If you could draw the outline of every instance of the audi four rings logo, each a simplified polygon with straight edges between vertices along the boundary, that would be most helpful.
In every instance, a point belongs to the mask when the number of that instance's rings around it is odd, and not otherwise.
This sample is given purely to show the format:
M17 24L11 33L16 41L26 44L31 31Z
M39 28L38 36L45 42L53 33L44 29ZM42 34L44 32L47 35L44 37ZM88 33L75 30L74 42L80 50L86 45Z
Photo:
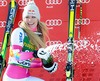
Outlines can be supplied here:
M50 19L46 20L45 24L48 26L60 26L62 24L62 20L60 19Z
M86 25L90 24L90 19L88 18L84 19L86 18L82 18L82 22L81 23L82 25ZM75 25L79 25L80 21L80 19L75 19Z
M6 23L6 21L0 21L0 27L5 27Z
M58 4L61 4L62 2L62 0L45 0L45 2L47 5L51 5L56 4L54 5Z
M89 3L91 1L89 0L81 0L81 3ZM80 3L79 0L77 0L77 7L80 7Z
M19 0L18 3L20 6L24 6L28 4L26 3L30 1L35 1L33 0Z
M0 0L0 7L5 6L7 5L7 1L5 0Z
M47 5L51 5L56 4L54 5L58 4L61 4L62 2L62 0L45 0L45 2ZM20 6L24 6L28 3L26 2L32 1L34 0L19 0L18 3ZM0 8L2 6L6 6L7 5L7 1L5 0L0 0ZM91 1L89 0L82 0L82 3L89 3ZM79 3L79 1L76 2Z
M60 41L47 41L46 44L48 46L56 44L62 44L62 42Z
M89 0L81 0L83 4L84 3L89 3L91 1ZM79 3L79 0L77 0L77 3Z
M88 40L75 40L74 43L80 47L90 46L88 45L90 45L90 41Z

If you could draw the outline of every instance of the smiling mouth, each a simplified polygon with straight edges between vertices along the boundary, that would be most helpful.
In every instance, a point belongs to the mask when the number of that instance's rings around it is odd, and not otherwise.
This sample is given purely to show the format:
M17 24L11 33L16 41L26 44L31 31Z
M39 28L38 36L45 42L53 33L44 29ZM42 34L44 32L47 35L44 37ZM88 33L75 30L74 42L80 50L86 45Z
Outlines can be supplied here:
M28 23L28 25L34 25L34 23Z

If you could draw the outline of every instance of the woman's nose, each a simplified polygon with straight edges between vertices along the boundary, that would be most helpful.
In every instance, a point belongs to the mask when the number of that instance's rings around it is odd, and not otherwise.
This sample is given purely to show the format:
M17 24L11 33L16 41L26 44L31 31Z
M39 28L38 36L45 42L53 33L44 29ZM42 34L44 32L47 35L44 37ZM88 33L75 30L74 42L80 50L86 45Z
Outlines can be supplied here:
M30 21L33 19L29 18L29 22Z

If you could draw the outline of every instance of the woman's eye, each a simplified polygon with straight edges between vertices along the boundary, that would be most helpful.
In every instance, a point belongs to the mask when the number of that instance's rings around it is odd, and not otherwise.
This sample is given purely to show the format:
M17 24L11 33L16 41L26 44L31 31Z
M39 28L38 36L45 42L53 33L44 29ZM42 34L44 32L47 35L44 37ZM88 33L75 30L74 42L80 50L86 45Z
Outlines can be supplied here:
M32 18L37 18L34 16L32 16Z
M26 18L29 18L29 16L26 16Z

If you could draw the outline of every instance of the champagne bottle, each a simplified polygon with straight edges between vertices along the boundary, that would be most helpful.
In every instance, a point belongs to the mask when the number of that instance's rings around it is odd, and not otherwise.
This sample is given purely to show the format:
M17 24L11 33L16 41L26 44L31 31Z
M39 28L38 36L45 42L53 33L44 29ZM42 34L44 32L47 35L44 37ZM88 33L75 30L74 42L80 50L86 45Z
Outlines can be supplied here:
M53 56L51 55L50 55L47 60L43 59L41 59L42 62L44 67L49 68L53 66L54 62Z

